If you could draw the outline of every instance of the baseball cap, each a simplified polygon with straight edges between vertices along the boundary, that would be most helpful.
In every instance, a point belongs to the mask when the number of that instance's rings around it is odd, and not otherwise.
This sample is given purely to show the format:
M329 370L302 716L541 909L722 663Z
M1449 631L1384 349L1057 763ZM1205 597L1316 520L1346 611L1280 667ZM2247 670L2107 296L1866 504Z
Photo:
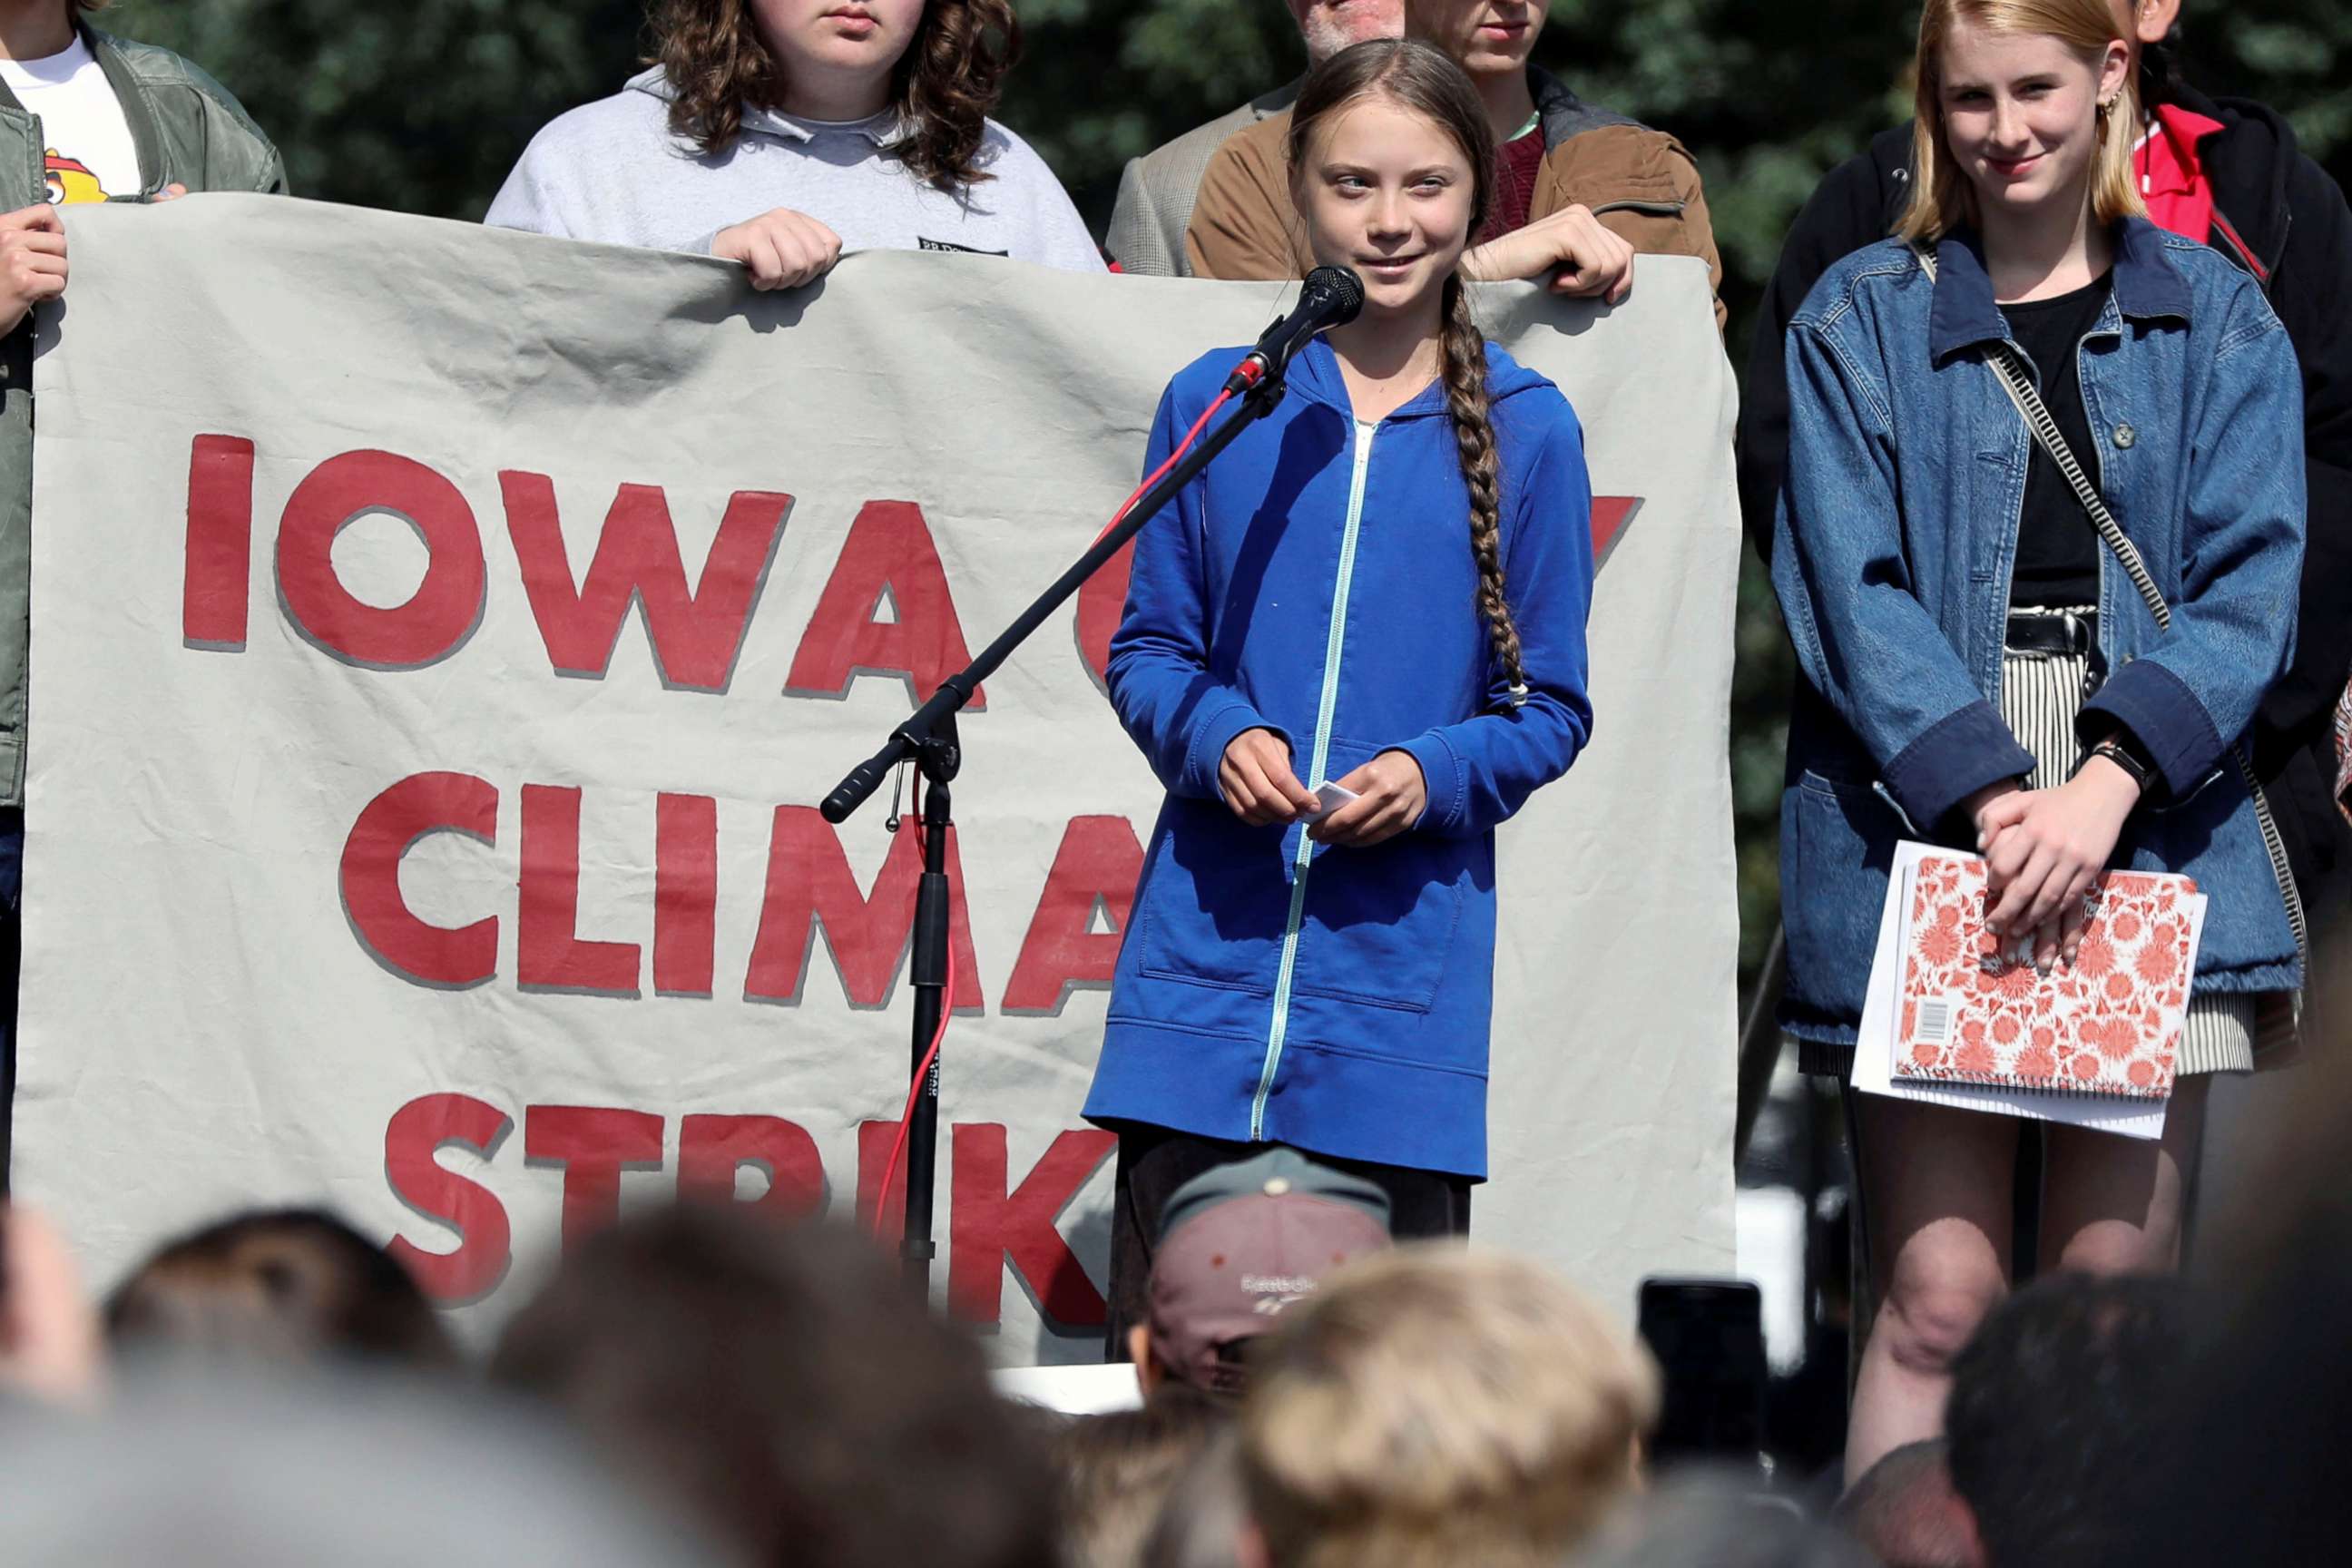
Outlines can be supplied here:
M1276 1148L1249 1159L1211 1170L1180 1186L1163 1209L1161 1237L1150 1280L1148 1325L1153 1354L1181 1380L1213 1393L1239 1393L1244 1377L1241 1346L1273 1328L1283 1310L1317 1290L1322 1279L1352 1258L1389 1247L1391 1208L1386 1194L1374 1183L1318 1163L1296 1150Z

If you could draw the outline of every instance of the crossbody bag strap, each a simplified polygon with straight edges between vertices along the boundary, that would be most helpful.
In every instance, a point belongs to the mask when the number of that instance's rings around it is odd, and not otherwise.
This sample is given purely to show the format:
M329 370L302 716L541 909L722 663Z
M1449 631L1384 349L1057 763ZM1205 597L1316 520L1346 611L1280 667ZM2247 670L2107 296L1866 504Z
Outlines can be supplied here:
M2137 547L2126 535L2073 452L2013 345L2004 342L1993 346L1988 362L2034 438L2058 467L2104 543L2119 563L2161 631L2170 629L2171 611ZM2231 747L2231 756L2249 793L2301 960L2308 975L2308 936L2305 912L2273 812L2242 743ZM1933 254L1915 244L1912 247L1931 284L1937 274Z

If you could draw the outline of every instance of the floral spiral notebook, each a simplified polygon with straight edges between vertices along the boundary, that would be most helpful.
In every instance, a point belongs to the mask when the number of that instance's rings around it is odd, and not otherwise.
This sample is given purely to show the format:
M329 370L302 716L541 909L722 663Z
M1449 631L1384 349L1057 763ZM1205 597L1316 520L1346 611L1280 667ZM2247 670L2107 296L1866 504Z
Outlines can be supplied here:
M1985 931L1987 870L1979 858L1943 853L1921 855L1912 869L1898 936L1901 968L1892 1068L1894 1079L1989 1086L2031 1091L2160 1101L2169 1095L2206 906L2192 880L2177 875L2112 871L2088 894L2089 913L2077 962L2042 975L2030 963L2002 963L1997 940Z

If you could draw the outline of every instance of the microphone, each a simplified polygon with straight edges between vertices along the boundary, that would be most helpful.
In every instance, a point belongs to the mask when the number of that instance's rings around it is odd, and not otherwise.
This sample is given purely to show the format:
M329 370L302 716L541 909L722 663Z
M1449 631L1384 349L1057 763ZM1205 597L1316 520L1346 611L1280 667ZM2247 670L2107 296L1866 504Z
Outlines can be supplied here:
M1279 382L1292 358L1312 337L1328 329L1352 321L1360 314L1364 300L1364 286L1359 274L1348 268L1323 265L1308 273L1294 310L1267 327L1251 352L1236 365L1224 384L1228 394L1244 394L1270 376Z

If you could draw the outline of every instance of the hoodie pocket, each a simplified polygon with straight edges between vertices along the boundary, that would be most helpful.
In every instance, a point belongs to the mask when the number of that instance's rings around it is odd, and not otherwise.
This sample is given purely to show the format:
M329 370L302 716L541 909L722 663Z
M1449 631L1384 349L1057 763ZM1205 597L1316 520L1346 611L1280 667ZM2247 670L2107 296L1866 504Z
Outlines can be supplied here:
M1222 802L1171 797L1165 830L1159 835L1142 886L1139 918L1135 928L1139 969L1146 974L1271 996L1291 893L1286 835L1281 829L1242 824Z
M1452 952L1465 909L1473 860L1484 843L1411 830L1371 847L1318 847L1310 866L1295 970L1295 992L1416 1012L1428 1012ZM1333 738L1327 773L1337 780L1382 749Z

